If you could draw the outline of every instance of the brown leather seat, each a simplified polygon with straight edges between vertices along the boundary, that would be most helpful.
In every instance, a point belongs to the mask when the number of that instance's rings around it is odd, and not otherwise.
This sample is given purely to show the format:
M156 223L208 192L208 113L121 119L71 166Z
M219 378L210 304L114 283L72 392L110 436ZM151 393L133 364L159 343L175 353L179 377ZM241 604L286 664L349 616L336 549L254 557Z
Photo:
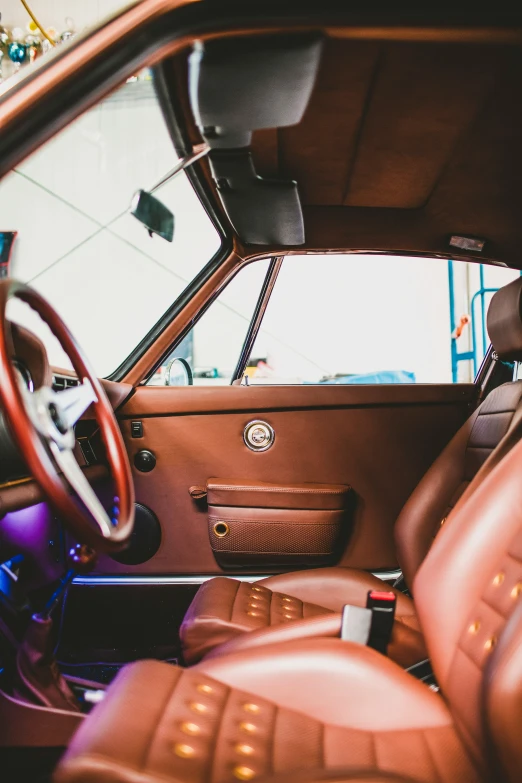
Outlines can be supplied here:
M188 610L180 630L185 661L191 665L215 650L220 653L293 639L339 635L340 613L345 604L365 605L368 589L383 589L383 582L367 573L353 569L338 567L295 572L269 578L252 585L224 577L218 577L203 584ZM456 503L473 481L469 491L473 491L490 468L480 469L500 443L502 454L516 441L508 436L522 416L522 381L503 384L492 392L460 429L428 471L406 503L395 525L397 557L407 583L411 585L441 525L445 522ZM522 359L522 330L521 309L522 277L495 293L488 314L488 329L495 351L502 360L516 361ZM396 591L398 601L396 622L389 655L401 665L409 666L427 656L412 599Z
M520 731L522 713L522 444L518 443L454 512L454 523L443 528L417 575L414 583L419 618L441 692L437 693L385 657L366 647L332 638L271 645L212 658L186 670L150 660L127 666L108 689L107 697L82 724L58 768L54 783L226 783L236 780L300 780L299 771L321 780L337 775L390 774L424 783L471 783L477 781L520 781L522 758Z

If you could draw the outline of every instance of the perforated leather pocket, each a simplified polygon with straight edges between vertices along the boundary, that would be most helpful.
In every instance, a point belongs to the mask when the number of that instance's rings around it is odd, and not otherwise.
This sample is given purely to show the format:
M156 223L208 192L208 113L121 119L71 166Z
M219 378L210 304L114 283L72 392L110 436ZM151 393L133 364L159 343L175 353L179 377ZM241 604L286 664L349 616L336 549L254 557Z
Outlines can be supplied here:
M216 560L223 567L255 567L313 565L327 565L337 560L350 532L351 526L350 502L352 493L350 487L342 485L323 485L317 484L285 486L243 482L236 483L213 479L207 485L209 501L208 518L209 539ZM253 501L252 505L237 505L238 500L243 503L248 500ZM277 504L288 506L278 508Z

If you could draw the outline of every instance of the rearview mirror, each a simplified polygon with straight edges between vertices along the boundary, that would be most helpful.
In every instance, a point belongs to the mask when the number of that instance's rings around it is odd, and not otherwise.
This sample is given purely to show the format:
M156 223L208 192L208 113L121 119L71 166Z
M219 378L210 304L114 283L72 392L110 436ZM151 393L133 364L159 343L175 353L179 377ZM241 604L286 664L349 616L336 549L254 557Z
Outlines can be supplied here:
M139 220L146 228L151 236L156 234L169 242L173 242L174 228L174 215L166 206L149 192L142 190L138 190L133 199L131 206L131 214Z

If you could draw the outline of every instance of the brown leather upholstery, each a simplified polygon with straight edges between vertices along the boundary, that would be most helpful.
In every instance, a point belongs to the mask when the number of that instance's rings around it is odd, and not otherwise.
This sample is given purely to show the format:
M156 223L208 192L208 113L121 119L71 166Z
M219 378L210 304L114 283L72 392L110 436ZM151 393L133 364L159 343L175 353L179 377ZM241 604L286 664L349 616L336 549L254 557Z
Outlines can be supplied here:
M338 636L341 616L321 627L313 618L333 612L340 613L344 604L365 605L367 590L383 588L380 580L362 571L338 567L288 573L257 582L253 587L225 577L218 577L204 584L197 593L184 619L180 631L185 660L189 665L199 660L220 644L227 643L226 651L292 638L303 638L321 635ZM397 556L408 584L412 585L417 571L427 554L439 529L465 491L472 492L487 472L486 460L501 443L511 448L513 444L508 435L522 416L522 380L503 385L492 392L457 433L421 481L402 510L395 527ZM426 651L416 619L413 602L399 593L396 627L389 655L406 667L426 656ZM257 632L242 640L238 636L250 631ZM296 623L292 629L285 629L292 622ZM256 600L262 594L263 601Z
M436 675L461 733L477 758L483 753L489 726L501 762L511 780L519 780L522 757L519 728L522 711L522 498L519 478L522 465L522 443L518 443L483 482L476 492L456 509L453 524L442 531L416 577L415 586L419 615ZM437 586L436 600L433 600L433 580L443 569L444 577Z
M209 506L259 507L281 509L292 509L326 511L343 509L346 505L352 488L348 485L332 484L305 484L279 485L262 481L219 478L208 478L206 488Z
M430 548L443 520L447 520L452 509L476 476L479 481L482 477L477 475L484 464L522 415L522 381L505 384L491 392L485 400L457 433L433 464L412 494L398 517L395 528L395 536L398 559L408 585L413 586L415 576Z
M442 699L374 651L335 640L320 640L262 648L256 654L242 653L208 661L188 671L147 660L127 667L108 690L108 695L76 735L55 777L56 783L104 783L171 780L201 783L245 780L303 769L343 767L391 772L428 783L470 782L478 780Z
M223 652L287 640L319 636L339 636L342 607L346 604L364 605L368 589L383 589L381 580L365 572L333 567L284 574L250 584L220 576L203 584L183 620L181 632L186 663L195 663L214 649L223 644ZM389 653L405 667L426 657L426 651L417 621L412 600L398 591L394 591L397 596L397 626Z
M272 783L412 783L412 779L385 773L377 773L373 771L365 771L355 772L349 769L347 770L343 769L329 770L320 769L316 770L297 771L290 774L286 773L261 779L258 783L263 783L268 780Z
M125 668L108 690L108 695L79 729L57 771L55 783L168 783L222 783L322 770L404 776L420 783L471 783L475 781L519 781L522 762L520 723L522 704L522 445L519 441L478 487L455 508L453 524L443 527L415 580L418 612L441 693L437 693L370 648L334 639L300 640L214 657L186 670L153 661L140 662Z
M487 327L490 338L499 357L518 361L522 360L522 289L519 278L505 286L496 293L488 311L487 320Z
M339 635L340 613L344 604L365 605L367 590L382 587L381 581L361 571L344 568L329 568L292 573L263 580L252 587L221 577L208 582L201 587L188 610L180 630L185 660L191 665L225 643L225 652L291 639ZM522 417L522 381L505 384L494 390L464 424L435 461L418 485L401 511L395 526L397 557L407 583L410 587L440 528L464 493L474 491L488 473L487 460L497 448L502 455L517 441L509 436ZM518 278L493 296L488 313L488 325L494 348L503 358L517 360L522 357L522 278ZM426 651L412 601L399 594L396 627L388 655L405 667L425 657ZM213 492L221 490L211 478L209 485ZM238 494L245 494L245 488L238 487ZM334 618L325 619L331 612L336 613Z

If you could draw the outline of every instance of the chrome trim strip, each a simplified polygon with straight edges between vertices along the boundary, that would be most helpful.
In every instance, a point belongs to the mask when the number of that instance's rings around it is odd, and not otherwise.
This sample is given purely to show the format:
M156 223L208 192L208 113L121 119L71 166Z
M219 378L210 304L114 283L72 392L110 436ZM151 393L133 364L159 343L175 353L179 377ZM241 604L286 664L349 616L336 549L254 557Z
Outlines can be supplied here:
M157 576L137 575L101 576L76 576L72 584L83 586L109 586L142 585L200 585L218 575ZM393 581L401 576L401 569L376 572L372 574L385 581ZM268 578L271 574L264 575L237 575L225 577L244 582L251 583Z
M246 446L252 451L256 453L266 452L273 444L275 439L275 433L273 428L268 422L261 420L252 420L245 426L243 434L243 439ZM251 434L256 429L260 429L265 436L265 440L261 445L257 445L255 441L252 439ZM249 376L244 376L247 381Z
M104 586L145 585L200 585L218 575L211 575L205 576L199 575L177 576L155 576L139 575L133 576L124 575L120 576L76 576L72 584L85 586L92 585ZM259 580L267 578L272 575L247 576L240 575L226 578L233 578L242 582L255 582Z

